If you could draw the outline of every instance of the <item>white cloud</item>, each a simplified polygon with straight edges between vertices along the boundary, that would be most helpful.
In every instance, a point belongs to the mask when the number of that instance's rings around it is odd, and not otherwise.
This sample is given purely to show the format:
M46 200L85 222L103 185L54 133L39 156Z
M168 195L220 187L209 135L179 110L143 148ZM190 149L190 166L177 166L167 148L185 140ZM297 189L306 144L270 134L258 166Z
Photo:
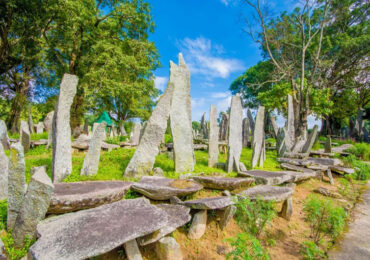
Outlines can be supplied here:
M221 0L221 1L224 5L228 6L228 5L231 0Z
M228 92L213 92L215 93L211 93L211 97L214 98L218 99L219 98L225 98L230 96L230 93Z
M203 37L199 37L195 39L186 38L179 42L179 47L184 56L185 60L189 66L192 73L197 74L204 75L209 78L228 78L231 73L244 70L244 66L241 60L230 58L225 58L220 56L224 51L223 47L220 45L212 43L211 40L207 39Z
M194 108L198 108L204 106L206 99L204 98L192 98L191 101L192 106L193 110Z
M166 77L155 76L154 81L155 87L161 91L164 91L165 89L166 83L167 85L168 78Z

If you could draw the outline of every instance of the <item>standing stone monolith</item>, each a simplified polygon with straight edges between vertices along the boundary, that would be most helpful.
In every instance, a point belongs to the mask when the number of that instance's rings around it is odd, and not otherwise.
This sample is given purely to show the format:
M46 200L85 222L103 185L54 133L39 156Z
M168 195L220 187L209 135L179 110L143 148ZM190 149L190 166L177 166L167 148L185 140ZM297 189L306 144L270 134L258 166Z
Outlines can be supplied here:
M31 239L35 238L37 224L44 218L47 212L54 189L54 186L45 171L45 168L40 167L34 174L31 179L28 186L27 191L21 204L19 212L16 219L12 235L14 240L15 247L20 248L24 247L26 240L26 238Z
M44 119L44 123L45 131L49 132L50 134L51 130L53 121L54 113L54 111L52 111L48 113Z
M239 170L239 164L242 148L242 127L243 111L241 99L239 94L232 97L231 103L230 114L229 127L228 148L227 171L228 173L234 170L238 172Z
M208 132L207 123L205 117L206 114L205 111L201 119L201 134L203 139L208 139Z
M302 153L310 153L313 146L316 140L316 139L318 132L318 127L319 126L315 125L310 134L305 144L302 149Z
M159 152L159 147L162 142L165 132L167 128L167 123L171 107L171 103L174 87L173 83L169 83L166 89L163 94L158 101L158 102L152 113L152 114L147 123L138 147L137 148L127 167L126 167L124 175L132 177L137 177L149 174L152 171L155 159Z
M277 153L278 157L284 157L284 155L287 150L285 142L285 130L284 128L280 128L279 127L278 132L276 139L276 145Z
M139 123L135 123L134 127L131 133L130 141L131 145L137 146L138 144L139 146L140 139L140 135L141 129L142 127L140 123L138 122Z
M250 125L249 120L248 118L244 118L243 121L243 130L242 128L243 136L243 147L248 147L249 137L249 133Z
M105 136L105 131L106 123L102 121L97 127L93 132L93 133L92 137L89 142L89 148L84 159L83 166L81 170L81 175L89 176L97 174L99 165L100 155L101 146Z
M286 133L285 138L286 142L287 150L291 151L295 143L295 129L294 110L293 97L290 95L288 95L288 116L286 124Z
M10 144L7 129L5 122L2 120L0 120L0 142L2 143L3 147L5 150L9 150L10 148Z
M123 136L127 136L127 133L125 129L124 124L123 122L120 122L119 127L120 135Z
M87 118L84 120L83 132L85 135L89 135L89 122Z
M265 108L261 105L258 110L255 124L255 128L253 138L253 142L252 147L253 151L252 158L251 167L253 168L257 166L258 165L262 167L265 158L264 143L265 135L264 130L264 126Z
M221 121L220 126L219 140L222 141L227 141L228 136L229 118L228 114L224 112L222 112L222 117Z
M332 153L332 150L331 146L332 146L331 138L332 137L328 136L327 137L325 144L324 152L327 153Z
M30 147L31 138L30 137L29 126L27 122L22 120L21 119L20 128L20 141L24 149L24 153L28 152L28 151Z
M44 131L44 123L42 122L38 122L38 124L36 126L36 133L39 134L43 133Z
M59 96L56 106L53 122L53 155L52 168L53 182L60 182L71 173L72 169L71 137L70 118L70 109L75 95L78 82L78 77L74 75L68 74L64 74L60 87Z
M190 71L183 58L181 52L179 55L179 65L177 65L171 61L170 64L170 77L169 82L174 85L173 95L170 114L170 123L173 142L174 157L175 167L175 171L180 173L193 171L195 163L195 159L193 147L192 125L190 87Z
M272 127L275 139L277 137L279 128L277 125L276 121L276 117L275 116L271 116L270 119L270 123Z
M29 104L28 107L28 124L30 133L34 133L34 126L31 113L31 104Z
M5 153L3 145L2 145L0 141L0 200L6 199L8 195L8 158Z
M8 230L12 230L14 227L16 219L20 210L20 207L24 197L25 191L25 168L24 149L20 142L12 144L10 153L8 175L8 204L7 227Z
M210 117L209 146L208 150L209 154L208 161L208 167L216 167L216 166L218 162L218 152L219 154L218 147L218 138L219 128L217 124L217 110L215 106L211 104L210 113Z
M255 122L254 120L251 112L249 108L247 111L247 116L249 120L250 127L252 136L253 138L255 126Z

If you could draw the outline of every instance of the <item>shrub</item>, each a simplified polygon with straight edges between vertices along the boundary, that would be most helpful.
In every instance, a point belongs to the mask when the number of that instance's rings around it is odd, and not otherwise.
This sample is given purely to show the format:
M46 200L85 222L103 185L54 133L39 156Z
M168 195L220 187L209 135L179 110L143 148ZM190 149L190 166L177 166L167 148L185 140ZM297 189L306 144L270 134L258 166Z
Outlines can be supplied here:
M325 253L320 249L318 245L311 241L306 241L302 243L300 252L304 260L313 260L323 258L325 257Z
M366 180L370 179L370 165L367 164L359 160L353 155L352 154L348 156L343 158L343 161L345 165L349 167L356 168L355 174L352 176L357 180Z
M349 152L353 154L357 157L361 159L366 161L370 161L370 144L364 143L355 143L351 149L349 149Z
M6 229L7 223L7 206L8 208L7 201L5 200L1 200L0 203L0 230L5 229Z
M3 235L1 238L3 240L5 249L10 260L19 260L26 255L30 247L35 241L35 239L30 239L27 237L26 236L25 242L25 246L22 248L16 248L14 245L14 241L12 237L11 233L6 233L4 237Z
M338 192L349 201L353 203L357 202L360 197L360 192L358 188L356 187L352 181L352 179L348 177L347 179L342 178L338 181L340 181L340 185L338 188Z
M257 237L262 233L267 223L269 223L276 215L274 203L270 201L266 201L259 199L252 201L247 198L243 199L240 199L235 205L237 209L236 211L235 218L238 224L243 231L251 234Z
M311 195L305 202L303 210L304 210L306 220L310 226L310 234L313 241L316 245L319 245L320 241L326 236L333 240L342 232L345 226L346 214L345 210L341 207L334 206L332 202L328 199L323 199L315 195Z
M251 260L258 259L265 260L270 259L268 254L266 250L261 245L259 240L253 236L247 233L239 233L235 238L231 238L227 239L233 248L231 252L227 254L227 259L240 260Z

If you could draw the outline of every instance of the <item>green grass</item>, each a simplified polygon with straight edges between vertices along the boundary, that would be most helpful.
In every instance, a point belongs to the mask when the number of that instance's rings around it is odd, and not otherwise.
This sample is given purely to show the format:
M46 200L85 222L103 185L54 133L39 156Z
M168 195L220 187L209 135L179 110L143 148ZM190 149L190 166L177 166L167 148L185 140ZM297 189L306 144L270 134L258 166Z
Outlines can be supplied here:
M34 141L42 139L48 139L48 132L44 132L39 134L36 133L32 133L31 136L31 140L36 140Z

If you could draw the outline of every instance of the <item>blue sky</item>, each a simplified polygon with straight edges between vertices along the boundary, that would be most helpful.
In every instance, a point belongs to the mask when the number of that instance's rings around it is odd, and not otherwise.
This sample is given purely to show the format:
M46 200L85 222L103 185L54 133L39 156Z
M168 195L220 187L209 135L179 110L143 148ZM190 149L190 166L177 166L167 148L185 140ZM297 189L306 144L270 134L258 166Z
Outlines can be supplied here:
M150 40L154 41L158 49L162 66L154 72L156 87L163 91L167 85L169 74L169 61L178 62L177 55L181 51L191 71L192 120L199 120L203 113L208 112L211 104L216 105L218 112L226 110L230 106L231 94L228 89L233 80L243 73L246 69L254 65L262 59L259 47L244 30L246 26L243 18L250 15L250 8L238 0L148 0L152 6L152 13L156 26L155 32L150 36ZM292 9L297 1L282 0L280 1L268 1L269 8L276 14L281 11ZM282 117L279 121L283 125Z

